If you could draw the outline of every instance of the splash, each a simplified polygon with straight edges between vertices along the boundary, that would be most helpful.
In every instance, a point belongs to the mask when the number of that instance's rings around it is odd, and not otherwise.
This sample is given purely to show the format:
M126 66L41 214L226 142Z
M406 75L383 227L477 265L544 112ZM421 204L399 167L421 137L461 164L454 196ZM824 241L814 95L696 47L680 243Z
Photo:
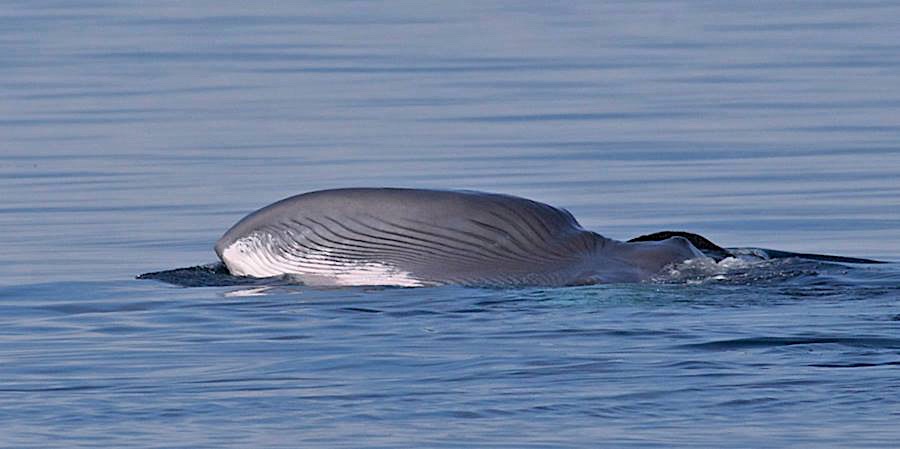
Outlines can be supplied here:
M816 276L824 268L840 267L839 265L799 259L770 259L753 256L742 255L729 257L716 261L711 258L700 258L692 259L666 267L663 271L654 277L651 281L656 283L696 285L701 284L725 284L738 285L763 284L806 276Z

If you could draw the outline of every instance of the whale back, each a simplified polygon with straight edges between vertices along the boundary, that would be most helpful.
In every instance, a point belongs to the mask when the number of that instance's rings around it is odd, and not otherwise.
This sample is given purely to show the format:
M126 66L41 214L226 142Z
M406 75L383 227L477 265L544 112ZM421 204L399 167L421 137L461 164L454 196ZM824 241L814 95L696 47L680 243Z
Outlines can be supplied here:
M597 235L582 229L573 216L565 210L519 197L479 192L381 188L358 188L312 192L285 199L250 214L226 232L216 244L215 251L233 274L260 277L290 274L309 284L332 285L393 285L410 286L447 284L482 285L564 285L573 283L584 269L597 244Z

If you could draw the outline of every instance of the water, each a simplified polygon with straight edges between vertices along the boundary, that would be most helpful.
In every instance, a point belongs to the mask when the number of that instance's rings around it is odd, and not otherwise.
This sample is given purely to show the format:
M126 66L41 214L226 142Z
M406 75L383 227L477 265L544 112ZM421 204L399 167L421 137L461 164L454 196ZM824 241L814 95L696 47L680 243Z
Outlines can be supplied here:
M857 267L798 261L681 282L546 289L314 289L288 285L183 288L134 278L138 273L213 262L213 242L245 213L288 195L322 188L379 185L487 190L525 196L570 209L585 227L619 239L666 229L689 229L722 244L900 260L900 44L900 6L893 2L374 2L101 2L7 1L0 3L0 415L0 447L533 447L895 447L900 435L900 271L896 264Z

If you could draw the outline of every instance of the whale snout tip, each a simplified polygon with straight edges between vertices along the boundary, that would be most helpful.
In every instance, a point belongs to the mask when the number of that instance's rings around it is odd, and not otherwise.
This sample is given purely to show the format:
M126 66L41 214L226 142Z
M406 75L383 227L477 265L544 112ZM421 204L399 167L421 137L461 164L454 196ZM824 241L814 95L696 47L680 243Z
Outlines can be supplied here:
M222 238L221 238L216 242L214 246L214 251L221 261L223 258L224 253L228 246L228 245L225 241L224 237Z

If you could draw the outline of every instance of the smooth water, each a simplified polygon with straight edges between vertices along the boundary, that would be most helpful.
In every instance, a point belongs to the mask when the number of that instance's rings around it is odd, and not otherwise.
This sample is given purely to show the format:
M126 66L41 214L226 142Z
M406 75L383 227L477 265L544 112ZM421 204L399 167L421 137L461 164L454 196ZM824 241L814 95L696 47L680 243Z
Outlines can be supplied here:
M724 246L754 246L900 261L900 6L895 2L655 2L392 2L364 1L262 2L28 1L0 1L0 447L384 447L488 447L529 448L576 447L896 447L900 434L900 272L898 264L861 266L791 261L671 282L550 289L382 288L317 289L285 284L187 288L133 278L139 273L213 262L212 244L230 225L252 210L298 192L349 185L479 189L529 197L571 210L584 227L621 239L670 228L698 232Z

